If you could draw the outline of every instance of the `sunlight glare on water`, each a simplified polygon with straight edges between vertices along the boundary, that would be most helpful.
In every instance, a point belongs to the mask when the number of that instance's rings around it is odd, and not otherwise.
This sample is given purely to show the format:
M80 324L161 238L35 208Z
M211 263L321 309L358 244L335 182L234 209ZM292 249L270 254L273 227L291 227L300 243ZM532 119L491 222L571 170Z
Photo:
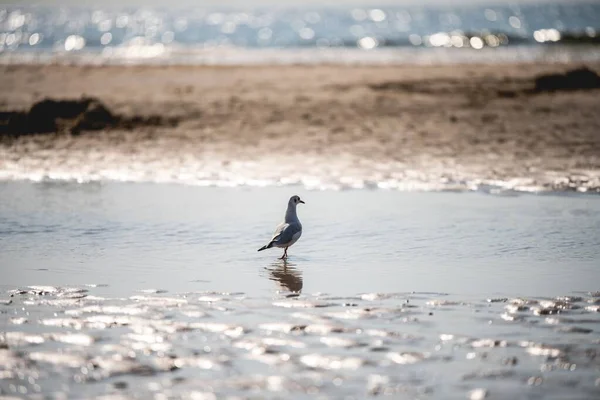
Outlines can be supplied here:
M89 63L159 63L225 64L349 62L389 63L482 62L548 60L597 61L600 56L596 48L585 44L596 43L600 8L595 2L561 2L531 1L520 4L486 1L460 1L458 8L439 1L368 2L364 0L348 3L299 2L295 1L279 2L204 2L177 1L164 8L162 2L74 2L65 0L33 5L28 1L8 5L0 10L0 20L5 32L0 33L0 62L15 63L62 61ZM527 51L520 51L525 44Z

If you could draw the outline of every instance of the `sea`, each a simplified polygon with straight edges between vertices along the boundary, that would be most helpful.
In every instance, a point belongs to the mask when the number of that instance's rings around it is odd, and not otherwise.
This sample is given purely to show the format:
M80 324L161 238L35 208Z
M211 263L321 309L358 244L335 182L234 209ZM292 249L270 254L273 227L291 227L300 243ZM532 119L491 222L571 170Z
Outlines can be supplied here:
M473 62L596 61L600 59L600 3L596 1L524 1L520 2L484 1L433 2L423 1L384 1L379 7L375 1L329 3L288 1L284 2L225 2L205 1L137 2L133 0L118 2L64 1L43 2L10 2L0 5L0 63L59 62L94 64L119 63L199 64L322 63L460 63Z
M127 180L108 175L93 180L64 179L59 175L42 178L0 179L0 399L359 399L383 397L398 399L600 399L600 198L594 193L478 188L447 189L390 186L385 184L326 186L284 176L254 184L239 182L235 174L219 177L219 184L186 184L185 180ZM596 32L600 27L600 6L597 2L451 3L404 2L379 6L373 2L323 7L313 2L305 4L191 6L187 3L136 5L108 1L105 5L25 3L0 6L0 63L193 64L318 63L437 63L599 60ZM297 206L304 233L283 261L281 249L256 250L268 242L292 195L298 195L307 203Z

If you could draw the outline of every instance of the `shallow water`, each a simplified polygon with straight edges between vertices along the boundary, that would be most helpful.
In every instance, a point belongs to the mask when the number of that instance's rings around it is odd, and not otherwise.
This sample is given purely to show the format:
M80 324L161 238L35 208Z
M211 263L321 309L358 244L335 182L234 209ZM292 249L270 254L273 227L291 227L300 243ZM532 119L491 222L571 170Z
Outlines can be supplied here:
M363 397L380 394L412 398L594 398L600 394L599 368L600 332L598 252L600 245L600 198L592 195L532 195L375 191L307 191L300 188L206 188L172 185L101 183L94 184L2 182L0 192L0 394L81 397L108 394L147 398L157 393L170 398L221 398L234 395L251 398ZM308 203L299 210L305 234L291 250L287 264L277 260L279 250L257 252L283 214L286 199L296 192Z
M9 285L78 285L90 283L108 283L112 294L124 295L133 290L153 287L173 291L201 290L242 291L249 294L270 294L275 286L266 278L280 254L278 249L257 253L282 217L288 196L296 192L308 202L298 210L304 227L304 237L290 251L290 260L302 274L304 292L329 292L344 295L375 291L431 291L486 296L496 292L506 295L554 295L571 290L595 290L600 239L600 198L594 195L489 195L482 193L432 193L358 190L354 191L307 191L301 188L203 188L173 185L101 183L95 184L4 182L0 184L1 277Z

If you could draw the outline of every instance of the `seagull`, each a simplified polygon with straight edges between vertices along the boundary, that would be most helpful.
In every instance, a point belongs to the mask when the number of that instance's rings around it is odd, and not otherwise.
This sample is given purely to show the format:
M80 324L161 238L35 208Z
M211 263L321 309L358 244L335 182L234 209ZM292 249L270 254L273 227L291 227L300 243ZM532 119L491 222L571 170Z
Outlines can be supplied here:
M297 215L296 208L299 203L305 204L305 202L301 200L299 196L295 195L289 199L287 210L285 215L284 222L278 225L272 238L268 244L257 250L260 251L274 247L284 248L284 254L279 258L283 260L287 259L287 249L295 243L300 237L302 233L302 226Z

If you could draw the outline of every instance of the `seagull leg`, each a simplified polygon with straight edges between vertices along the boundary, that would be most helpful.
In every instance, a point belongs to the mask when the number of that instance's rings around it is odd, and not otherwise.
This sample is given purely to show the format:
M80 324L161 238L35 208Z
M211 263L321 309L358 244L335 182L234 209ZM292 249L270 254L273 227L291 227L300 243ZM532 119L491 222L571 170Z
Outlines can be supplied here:
M284 253L280 259L284 260L287 259L287 247L285 247L284 252Z

